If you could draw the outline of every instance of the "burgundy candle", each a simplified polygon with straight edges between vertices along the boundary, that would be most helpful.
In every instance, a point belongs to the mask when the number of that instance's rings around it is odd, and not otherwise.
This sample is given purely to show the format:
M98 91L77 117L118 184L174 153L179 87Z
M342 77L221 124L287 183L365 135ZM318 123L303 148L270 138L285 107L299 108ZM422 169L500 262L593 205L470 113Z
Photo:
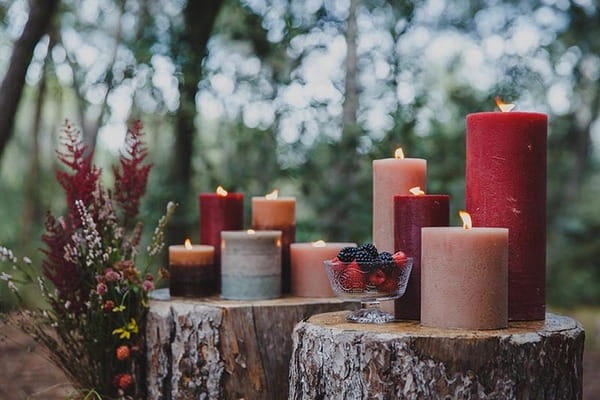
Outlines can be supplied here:
M221 247L221 231L226 230L243 230L243 203L244 197L242 193L229 193L219 186L215 193L201 193L199 196L200 220L200 243L214 246L215 250L214 261L220 275Z
M468 115L466 120L467 132L466 157L466 207L476 226L505 227L509 229L509 243L508 294L509 302L508 311L510 320L541 320L545 318L545 262L546 240L546 163L547 115L541 113L521 112L485 112Z
M408 256L413 258L413 265L406 292L403 296L395 301L395 318L420 320L421 296L421 227L440 227L449 225L449 195L426 195L418 188L414 188L409 191L414 195L395 195L393 200L394 204L394 235L395 251L403 251Z

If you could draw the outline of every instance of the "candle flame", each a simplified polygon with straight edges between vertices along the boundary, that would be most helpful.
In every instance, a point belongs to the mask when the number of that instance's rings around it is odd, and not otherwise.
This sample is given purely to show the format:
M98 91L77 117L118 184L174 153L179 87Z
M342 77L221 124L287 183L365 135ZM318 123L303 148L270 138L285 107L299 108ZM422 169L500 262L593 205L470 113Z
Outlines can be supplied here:
M272 191L272 192L265 195L265 198L269 200L274 200L278 198L278 193L280 192L276 189Z
M189 250L191 250L193 248L191 242L189 238L187 238L184 243L185 248Z
M218 186L216 190L216 194L219 196L220 196L224 197L228 195L228 193L222 186Z
M314 242L312 242L312 246L315 247L326 247L326 242L322 240L318 240Z
M394 157L397 159L404 159L404 153L401 147L400 147L396 149L394 153Z
M418 186L415 187L411 188L410 187L409 192L412 194L416 196L423 195L426 193Z
M256 231L252 229L248 229L247 232L247 234L255 234L256 232Z
M499 96L495 96L495 101L498 107L501 111L502 112L509 112L513 110L516 106L515 104L509 103L504 103Z
M472 222L471 217L469 213L465 211L459 211L460 218L462 219L463 223L463 228L466 229L471 229L472 227Z

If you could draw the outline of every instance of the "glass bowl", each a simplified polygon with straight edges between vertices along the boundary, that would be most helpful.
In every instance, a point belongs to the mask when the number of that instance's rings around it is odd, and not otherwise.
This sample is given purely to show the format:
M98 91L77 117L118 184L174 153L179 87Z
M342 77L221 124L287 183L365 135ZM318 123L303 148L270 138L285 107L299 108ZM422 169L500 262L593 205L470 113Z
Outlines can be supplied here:
M347 321L362 323L385 323L393 321L395 316L379 309L380 301L392 300L401 297L405 292L412 267L413 259L407 256L403 261L386 265L379 262L358 263L357 261L347 262L342 262L336 259L324 261L325 267L332 289L338 297L347 300L356 300L361 302L361 309L352 312L346 317Z

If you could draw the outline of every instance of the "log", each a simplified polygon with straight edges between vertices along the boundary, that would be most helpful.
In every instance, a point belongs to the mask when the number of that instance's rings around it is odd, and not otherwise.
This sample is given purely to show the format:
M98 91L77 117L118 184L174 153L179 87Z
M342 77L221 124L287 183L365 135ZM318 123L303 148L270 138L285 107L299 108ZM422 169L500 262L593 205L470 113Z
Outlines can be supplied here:
M580 323L570 318L553 314L546 314L546 321L511 322L508 329L484 331L446 330L422 327L415 321L376 325L356 324L345 322L346 312L333 312L314 316L296 326L293 333L293 351L290 366L290 399L534 399L582 399L582 364L584 341L584 331Z
M166 288L153 292L148 318L147 327L148 400L226 399L284 399L288 392L288 370L292 347L291 334L296 323L315 313L358 308L357 303L344 302L335 298L310 298L288 297L270 300L252 301L223 300L218 297L195 299L174 297L170 300Z

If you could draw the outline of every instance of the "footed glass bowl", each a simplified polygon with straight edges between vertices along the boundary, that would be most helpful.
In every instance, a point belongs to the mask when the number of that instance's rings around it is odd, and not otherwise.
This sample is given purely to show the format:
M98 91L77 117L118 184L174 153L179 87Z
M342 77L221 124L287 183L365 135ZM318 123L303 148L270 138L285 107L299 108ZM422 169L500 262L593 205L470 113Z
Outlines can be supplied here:
M347 321L362 323L385 323L394 321L394 316L380 309L380 301L391 300L401 297L405 293L412 266L412 258L408 257L392 264L384 265L378 262L359 263L355 261L349 262L342 262L335 259L324 261L326 270L332 289L339 298L350 300L357 300L361 302L361 309L352 312L346 317Z

